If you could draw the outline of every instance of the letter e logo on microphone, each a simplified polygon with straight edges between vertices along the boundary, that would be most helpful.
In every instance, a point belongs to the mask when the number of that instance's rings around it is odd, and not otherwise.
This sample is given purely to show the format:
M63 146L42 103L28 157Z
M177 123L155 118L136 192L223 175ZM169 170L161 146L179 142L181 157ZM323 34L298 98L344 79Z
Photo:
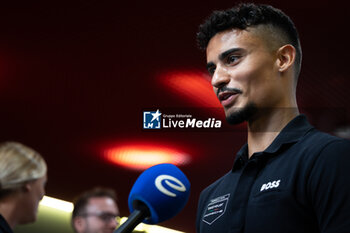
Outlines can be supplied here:
M176 194L170 191L163 186L162 181L165 180L165 182L169 187L173 189L181 192L185 192L186 190L186 188L184 184L176 178L172 176L168 175L159 175L155 180L155 185L159 191L168 196L172 197L176 197ZM176 185L168 181L170 180L176 183Z

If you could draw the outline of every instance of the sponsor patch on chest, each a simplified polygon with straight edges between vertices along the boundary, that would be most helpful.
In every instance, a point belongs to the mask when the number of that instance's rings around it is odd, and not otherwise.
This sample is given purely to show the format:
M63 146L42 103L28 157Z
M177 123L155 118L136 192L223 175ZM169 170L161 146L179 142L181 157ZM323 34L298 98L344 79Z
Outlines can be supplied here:
M206 208L202 219L203 221L204 222L210 225L218 219L225 213L228 201L229 201L230 194L226 194L224 195L210 200L210 201Z

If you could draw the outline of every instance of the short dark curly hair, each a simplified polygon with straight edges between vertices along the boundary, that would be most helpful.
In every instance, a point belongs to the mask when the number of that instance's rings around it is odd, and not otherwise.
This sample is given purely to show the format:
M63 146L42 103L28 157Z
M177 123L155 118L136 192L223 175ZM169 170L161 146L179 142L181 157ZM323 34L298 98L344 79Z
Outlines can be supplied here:
M300 71L302 54L298 32L292 20L284 13L280 10L269 5L248 3L242 3L230 9L221 11L214 11L208 19L204 23L199 26L199 30L197 34L197 42L200 49L205 50L211 38L220 32L231 29L237 29L244 30L250 27L265 25L270 27L271 35L280 38L281 42L285 44L290 44L294 46L296 50L296 57L295 61L296 67L296 76L298 76Z

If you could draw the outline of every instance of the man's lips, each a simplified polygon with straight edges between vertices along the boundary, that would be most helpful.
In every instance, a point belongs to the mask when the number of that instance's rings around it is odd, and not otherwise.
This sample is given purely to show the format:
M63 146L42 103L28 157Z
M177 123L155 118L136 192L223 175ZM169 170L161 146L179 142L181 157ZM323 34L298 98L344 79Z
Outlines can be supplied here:
M235 101L238 96L239 93L235 92L223 92L218 95L219 100L224 107L225 107L231 104Z
M240 89L236 88L228 88L230 87L223 86L217 90L217 95L219 100L224 107L228 106L229 105L233 104L233 103L236 99L238 96L238 95L243 93Z
M237 94L234 92L224 92L220 93L218 97L220 101L222 101L226 100L231 97L231 96Z

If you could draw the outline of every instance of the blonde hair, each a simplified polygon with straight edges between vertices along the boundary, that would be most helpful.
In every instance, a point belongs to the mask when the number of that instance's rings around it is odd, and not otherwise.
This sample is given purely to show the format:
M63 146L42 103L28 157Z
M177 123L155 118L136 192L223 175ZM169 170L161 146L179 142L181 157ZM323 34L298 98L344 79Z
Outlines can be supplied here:
M47 166L44 160L40 154L32 149L20 143L16 142L5 142L0 144L0 195L4 191L14 190L23 186L27 182L35 180L44 176L47 170Z

